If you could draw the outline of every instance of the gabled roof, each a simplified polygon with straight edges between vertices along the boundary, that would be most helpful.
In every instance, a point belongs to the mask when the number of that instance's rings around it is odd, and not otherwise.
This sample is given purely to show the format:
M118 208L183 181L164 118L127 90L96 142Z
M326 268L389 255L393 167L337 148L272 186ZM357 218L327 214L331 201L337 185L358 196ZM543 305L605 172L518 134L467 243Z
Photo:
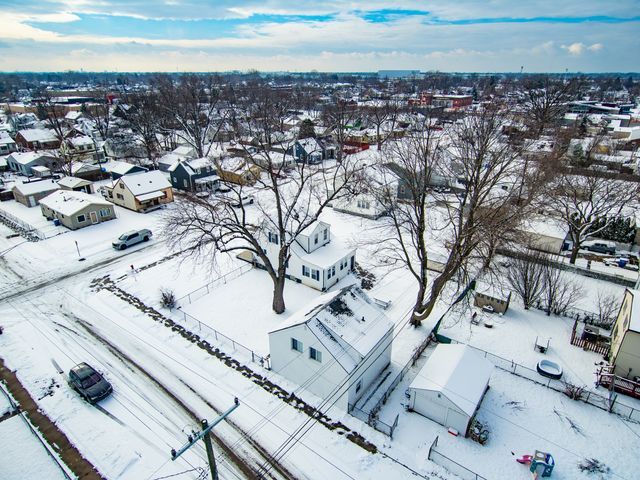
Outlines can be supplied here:
M91 181L72 176L68 176L61 179L57 182L61 187L72 188L76 188L82 186L91 185L92 183Z
M102 206L113 206L110 202L89 194L82 192L58 190L40 200L40 204L63 215L70 216L91 205Z
M138 173L129 175L125 175L117 180L123 182L129 191L135 196L142 195L171 187L171 185L163 173L157 170L142 173Z
M435 391L440 392L464 412L469 415L473 415L483 396L493 369L493 364L466 345L458 344L439 344L411 384L410 389Z
M330 228L330 225L328 223L318 220L316 220L305 228L298 234L301 235L309 237L315 232L315 230L319 228L324 227Z
M347 373L353 371L373 350L386 335L393 330L393 324L379 307L355 284L342 289L322 295L317 298L291 316L281 328L274 330L270 334L299 325L305 324Z
M144 168L127 162L121 161L111 161L103 165L102 169L103 167L107 171L121 175L125 175L134 168Z
M43 157L50 158L55 158L50 155L44 154L40 152L14 152L7 157L7 159L13 159L17 163L23 165L28 165L33 162Z

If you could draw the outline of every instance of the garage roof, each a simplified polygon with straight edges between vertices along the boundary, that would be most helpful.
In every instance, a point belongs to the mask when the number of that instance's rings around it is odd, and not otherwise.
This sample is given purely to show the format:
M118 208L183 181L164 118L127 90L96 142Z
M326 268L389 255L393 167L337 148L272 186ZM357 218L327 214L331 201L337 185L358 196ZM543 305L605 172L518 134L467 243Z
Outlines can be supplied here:
M435 391L440 392L463 411L469 415L473 415L483 396L494 366L468 346L460 344L452 345L439 344L410 386L410 389Z

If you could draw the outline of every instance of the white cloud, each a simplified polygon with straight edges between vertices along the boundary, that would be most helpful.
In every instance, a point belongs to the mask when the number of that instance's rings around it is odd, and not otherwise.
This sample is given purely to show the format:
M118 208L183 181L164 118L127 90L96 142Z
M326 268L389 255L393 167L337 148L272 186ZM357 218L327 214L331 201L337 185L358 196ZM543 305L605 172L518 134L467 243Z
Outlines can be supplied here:
M604 46L600 43L595 43L588 47L588 50L595 52L598 52L602 50Z
M579 42L575 42L567 46L568 45L562 45L561 48L565 49L571 55L575 56L579 56L583 53L585 49L585 45L583 43Z

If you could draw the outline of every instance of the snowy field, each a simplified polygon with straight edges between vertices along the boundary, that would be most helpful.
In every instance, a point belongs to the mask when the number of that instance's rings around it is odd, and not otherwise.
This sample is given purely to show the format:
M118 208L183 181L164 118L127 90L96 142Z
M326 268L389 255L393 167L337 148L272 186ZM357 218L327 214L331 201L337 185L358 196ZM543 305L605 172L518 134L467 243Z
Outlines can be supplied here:
M4 480L44 479L51 480L65 479L64 474L29 428L21 417L18 415L0 422L0 466L0 477ZM0 394L0 399L5 397Z

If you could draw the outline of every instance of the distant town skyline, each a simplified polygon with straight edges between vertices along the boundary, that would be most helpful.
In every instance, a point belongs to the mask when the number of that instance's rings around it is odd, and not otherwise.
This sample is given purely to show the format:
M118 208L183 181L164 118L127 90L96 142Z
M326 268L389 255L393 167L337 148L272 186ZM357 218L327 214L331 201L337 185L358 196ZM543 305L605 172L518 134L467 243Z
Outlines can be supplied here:
M277 0L213 1L75 0L24 1L4 0L0 6L0 71L50 71L73 70L103 71L219 71L256 69L263 71L369 71L402 69L468 72L560 72L636 72L640 70L640 0L625 0L614 2L568 0L555 2L541 0L521 2L498 0L489 2L471 1L397 1L373 0L365 2L330 0L322 2Z

